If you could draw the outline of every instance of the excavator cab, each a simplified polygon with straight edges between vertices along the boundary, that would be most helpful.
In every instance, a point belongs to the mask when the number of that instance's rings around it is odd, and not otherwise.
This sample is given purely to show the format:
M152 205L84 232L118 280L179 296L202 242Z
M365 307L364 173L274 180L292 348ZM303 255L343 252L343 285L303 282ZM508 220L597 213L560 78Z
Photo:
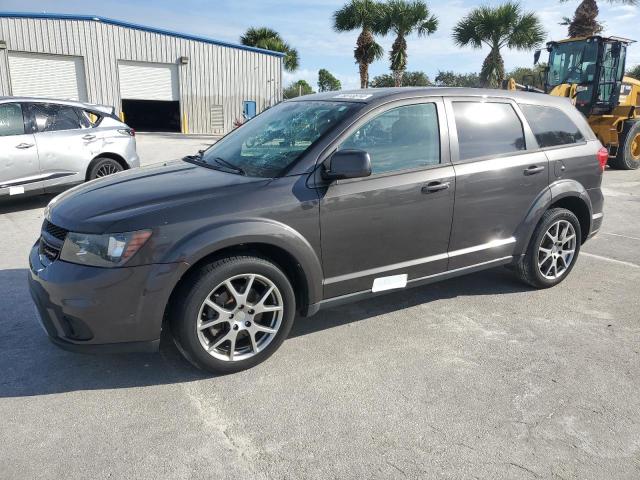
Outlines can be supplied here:
M556 96L566 96L572 99L579 110L586 115L595 115L610 114L618 104L619 96L625 69L626 49L631 40L614 37L591 36L593 37L570 39L548 43L549 60L545 77L545 92Z

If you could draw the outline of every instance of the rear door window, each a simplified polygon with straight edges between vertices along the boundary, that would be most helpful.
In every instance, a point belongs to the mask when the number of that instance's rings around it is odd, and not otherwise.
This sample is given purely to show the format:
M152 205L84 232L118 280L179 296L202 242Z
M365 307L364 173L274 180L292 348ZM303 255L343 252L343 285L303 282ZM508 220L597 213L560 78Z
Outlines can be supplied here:
M343 142L339 149L357 149L366 151L370 155L373 174L412 169L440 164L440 137L436 103L427 103L393 108L373 118L360 127Z
M78 129L82 128L80 117L76 108L70 106L62 105L39 103L33 103L30 108L35 126L37 132L45 132L69 130Z
M461 101L463 102L452 102L459 145L459 154L460 160L464 160L519 152L526 149L523 127L519 117L510 103Z
M21 105L16 103L5 103L0 105L0 136L22 135L25 133L24 126L24 119Z
M533 105L521 104L520 107L534 134L540 148L552 147L572 144L584 141L584 136L572 120L563 112L558 108Z

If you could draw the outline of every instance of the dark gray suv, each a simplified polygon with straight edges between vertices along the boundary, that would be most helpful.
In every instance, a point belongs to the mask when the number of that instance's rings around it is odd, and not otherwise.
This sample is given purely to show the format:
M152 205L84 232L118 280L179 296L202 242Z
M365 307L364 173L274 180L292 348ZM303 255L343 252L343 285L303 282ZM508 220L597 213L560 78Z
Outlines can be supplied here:
M602 221L603 199L600 186L607 155L583 117L567 100L545 95L469 89L384 89L317 94L289 101L267 110L201 153L177 162L124 172L79 186L55 198L46 209L41 236L30 253L30 287L44 327L55 344L77 351L156 350L162 329L169 328L181 352L197 366L215 372L232 372L253 366L269 357L287 337L297 313L306 317L322 309L383 292L421 285L500 265L510 266L525 282L537 288L551 287L566 278L576 262L581 244L598 231Z

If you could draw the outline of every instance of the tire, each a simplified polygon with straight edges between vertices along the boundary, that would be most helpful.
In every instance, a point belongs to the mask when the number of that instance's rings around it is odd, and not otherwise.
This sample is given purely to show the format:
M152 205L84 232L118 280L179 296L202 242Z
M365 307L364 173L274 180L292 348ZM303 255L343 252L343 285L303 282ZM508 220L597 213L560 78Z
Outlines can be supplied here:
M264 361L274 353L288 336L294 321L296 309L295 295L289 279L278 267L266 259L250 256L236 256L219 259L205 266L185 281L176 294L170 312L170 325L175 343L186 359L198 368L217 374L233 373L250 368ZM229 289L227 281L231 282L235 295ZM251 285L248 297L246 289L251 279Z
M123 170L123 167L118 161L111 158L103 157L97 157L92 163L90 167L88 176L89 180L93 180L97 178L100 178L114 174Z
M640 121L633 120L631 121L626 121L623 130L621 134L622 146L618 148L617 154L615 158L609 160L609 164L613 169L628 170L638 169L640 166Z
M553 208L544 213L531 238L526 252L515 265L516 273L522 281L538 289L553 287L561 282L569 275L577 260L580 250L582 234L579 220L571 211L561 208ZM574 237L573 241L567 240L571 234L572 228ZM555 232L558 242L551 240ZM560 231L554 230L555 225L560 225ZM556 276L554 279L553 261L556 265L555 272ZM564 240L560 249L556 245ZM562 233L566 231L568 233L564 239ZM546 234L550 231L550 235ZM572 249L573 253L569 253Z

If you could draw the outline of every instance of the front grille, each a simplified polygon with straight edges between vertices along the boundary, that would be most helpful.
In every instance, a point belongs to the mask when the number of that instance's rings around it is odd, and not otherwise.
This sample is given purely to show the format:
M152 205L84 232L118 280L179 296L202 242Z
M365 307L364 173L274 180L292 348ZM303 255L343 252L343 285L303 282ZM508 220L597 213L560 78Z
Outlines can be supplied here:
M60 253L60 249L50 244L43 239L45 238L40 238L39 251L40 255L45 257L52 262L58 259Z
M49 222L50 221L45 220L42 229L44 231L53 237L59 240L64 242L65 239L68 233L68 230L57 226Z

